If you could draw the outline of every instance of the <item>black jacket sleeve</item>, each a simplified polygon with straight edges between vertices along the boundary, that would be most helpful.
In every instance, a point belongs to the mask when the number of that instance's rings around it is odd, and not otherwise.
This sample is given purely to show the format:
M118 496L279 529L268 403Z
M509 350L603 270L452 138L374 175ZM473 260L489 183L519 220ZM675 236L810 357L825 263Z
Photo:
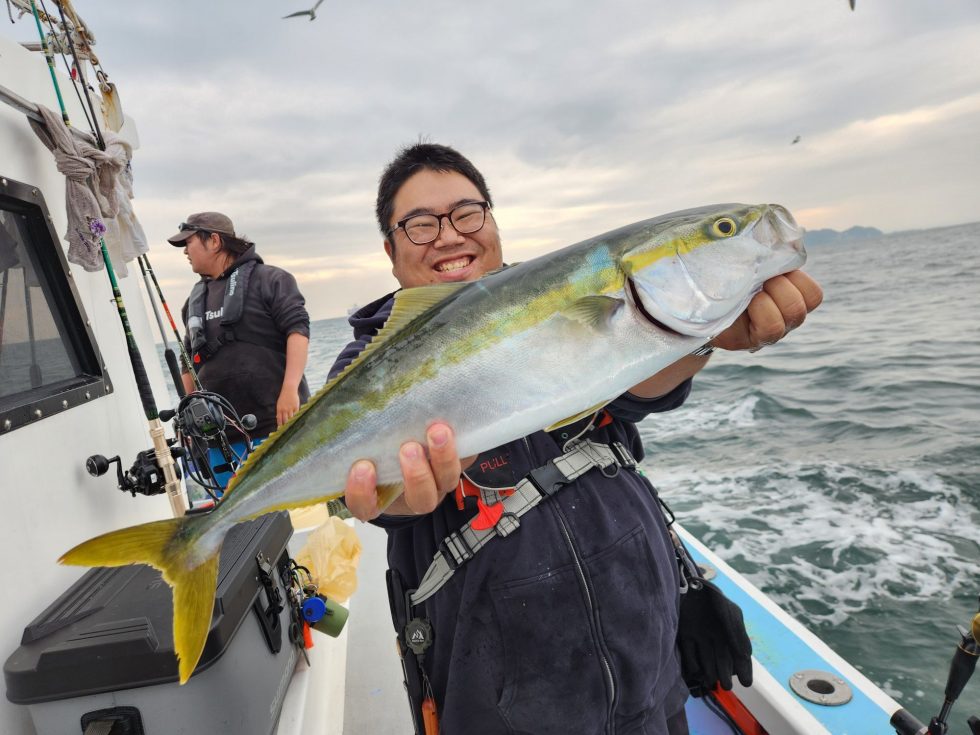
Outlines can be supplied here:
M294 275L276 267L259 265L265 272L261 281L263 298L277 329L286 336L295 333L310 337L310 318L305 306L305 299L299 290Z

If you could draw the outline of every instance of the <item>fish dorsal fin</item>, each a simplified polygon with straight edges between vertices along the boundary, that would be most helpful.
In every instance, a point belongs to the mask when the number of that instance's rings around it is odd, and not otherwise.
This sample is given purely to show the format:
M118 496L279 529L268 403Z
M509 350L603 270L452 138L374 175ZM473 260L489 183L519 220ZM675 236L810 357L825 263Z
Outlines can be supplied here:
M329 381L306 402L288 422L270 434L264 442L251 452L245 462L231 479L225 491L225 496L233 490L240 476L265 453L269 450L290 426L310 409L344 376L367 358L391 337L416 318L461 289L467 283L447 283L406 289L396 292L391 312L384 325L368 344L346 368Z
M318 393L317 397L328 390L334 383L360 363L416 318L461 289L467 283L449 283L405 289L395 293L393 305L389 316L383 326L356 358Z
M608 401L604 401L598 404L568 418L559 421L549 426L544 429L545 432L550 432L563 427L574 423L588 416L597 412L607 405Z
M418 316L456 292L466 285L465 283L447 283L406 289L396 292L391 312L383 327L369 345L373 346L383 341L391 334L395 332Z
M612 297L600 295L590 295L577 300L568 307L562 310L563 315L587 326L598 329L604 327L619 308L624 304L623 300Z

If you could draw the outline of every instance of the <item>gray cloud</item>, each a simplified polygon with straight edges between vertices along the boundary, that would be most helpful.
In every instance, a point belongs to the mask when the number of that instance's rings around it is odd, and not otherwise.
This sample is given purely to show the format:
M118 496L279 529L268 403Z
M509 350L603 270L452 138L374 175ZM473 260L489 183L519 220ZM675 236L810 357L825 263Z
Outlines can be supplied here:
M372 217L377 174L399 147L423 135L458 147L485 171L494 194L507 248L524 258L657 213L718 201L779 201L793 208L807 227L866 225L898 230L979 219L980 95L980 6L973 0L926 4L911 0L865 0L851 13L845 0L674 3L505 0L464 6L452 1L323 3L316 22L279 18L304 6L303 0L176 2L93 5L80 9L98 37L97 52L139 127L142 146L134 159L139 212L152 240L159 244L188 212L223 207L272 261L295 264L315 317L341 314L352 300L365 301L393 285ZM178 250L162 245L157 266L181 301L193 280Z

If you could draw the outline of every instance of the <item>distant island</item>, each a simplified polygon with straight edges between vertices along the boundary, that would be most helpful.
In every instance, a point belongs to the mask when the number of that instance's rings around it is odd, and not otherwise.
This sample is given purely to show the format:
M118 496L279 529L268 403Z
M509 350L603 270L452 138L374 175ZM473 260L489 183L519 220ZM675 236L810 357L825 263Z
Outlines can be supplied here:
M806 230L804 239L805 245L821 245L831 243L842 242L847 240L873 238L882 236L884 233L879 229L872 227L854 226L842 232L832 229L828 229Z

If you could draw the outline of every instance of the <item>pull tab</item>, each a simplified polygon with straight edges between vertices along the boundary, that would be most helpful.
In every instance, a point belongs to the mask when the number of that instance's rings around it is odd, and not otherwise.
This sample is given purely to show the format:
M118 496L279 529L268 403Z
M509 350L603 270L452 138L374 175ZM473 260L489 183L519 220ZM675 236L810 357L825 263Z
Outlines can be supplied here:
M500 519L503 513L503 503L499 502L489 505L485 504L481 499L477 501L478 512L477 516L471 521L471 527L475 530L486 530L495 526Z

